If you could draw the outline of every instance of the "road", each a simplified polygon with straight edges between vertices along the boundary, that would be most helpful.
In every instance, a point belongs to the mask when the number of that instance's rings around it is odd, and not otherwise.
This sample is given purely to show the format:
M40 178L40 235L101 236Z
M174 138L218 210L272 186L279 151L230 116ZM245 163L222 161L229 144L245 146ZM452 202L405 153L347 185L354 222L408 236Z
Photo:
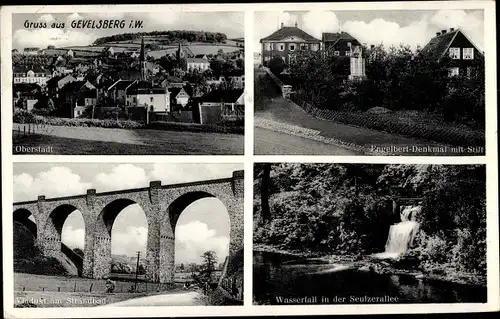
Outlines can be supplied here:
M395 155L435 155L437 151L426 152L426 147L441 147L441 145L431 142L409 138L403 136L375 130L338 123L314 117L307 113L295 104L281 97L281 92L269 76L263 70L255 69L255 121L260 123L255 129L255 153L261 155L265 154L282 155L300 154L307 155L373 155L379 152L383 156L387 148L396 148ZM308 137L300 133L302 128L307 131L316 132L315 136L331 142L325 144L321 139Z
M103 307L125 307L129 306L133 307L140 306L202 306L206 304L203 299L203 295L197 292L189 292L185 293L179 293L167 294L155 295L144 297L130 299L114 303L104 305Z
M289 155L329 155L333 154L338 155L356 155L358 152L353 151L337 146L320 142L297 136L256 127L254 129L255 147L254 151L255 155L266 155L270 154Z

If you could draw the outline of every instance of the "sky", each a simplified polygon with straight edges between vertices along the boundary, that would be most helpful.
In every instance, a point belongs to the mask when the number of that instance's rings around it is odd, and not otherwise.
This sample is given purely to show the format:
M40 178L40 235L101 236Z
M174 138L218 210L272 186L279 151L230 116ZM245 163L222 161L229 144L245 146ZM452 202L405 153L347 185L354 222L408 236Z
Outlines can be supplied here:
M151 180L162 180L162 185L211 179L231 177L234 170L243 170L243 164L147 164L139 163L129 164L107 163L14 163L14 201L36 200L38 195L44 195L48 198L63 196L85 194L87 189L95 188L97 192L144 187L148 187ZM228 253L229 237L229 217L225 206L217 198L205 198L192 203L182 212L176 227L176 263L201 262L201 254L208 250L214 250L219 258L219 262L223 262ZM112 254L134 256L138 250L145 255L147 235L147 222L143 209L137 204L133 204L122 210L114 222L112 230ZM83 248L84 236L84 223L80 211L75 211L66 219L62 233L62 242L72 248Z
M58 47L88 45L100 37L123 33L159 31L178 30L204 31L211 32L221 32L226 34L228 38L243 37L244 31L244 12L177 12L164 10L160 12L142 13L123 13L117 12L83 13L25 14L13 14L12 39L12 48L22 50L26 47L35 47L46 48L49 44ZM125 28L98 29L84 28L71 28L71 21L83 19L90 20L113 19L122 19L127 22ZM26 21L38 24L44 22L50 27L52 23L65 24L64 28L25 28ZM129 22L138 20L143 21L143 29L129 29Z
M409 45L414 49L418 46L424 47L430 39L443 29L460 28L482 52L484 45L484 10L478 10L359 10L357 11L307 11L256 12L254 18L254 51L260 51L259 40L271 34L278 29L282 21L287 26L293 26L298 22L298 27L320 40L322 32L335 32L344 31L356 38L362 43L378 45L382 43L387 46L403 43Z

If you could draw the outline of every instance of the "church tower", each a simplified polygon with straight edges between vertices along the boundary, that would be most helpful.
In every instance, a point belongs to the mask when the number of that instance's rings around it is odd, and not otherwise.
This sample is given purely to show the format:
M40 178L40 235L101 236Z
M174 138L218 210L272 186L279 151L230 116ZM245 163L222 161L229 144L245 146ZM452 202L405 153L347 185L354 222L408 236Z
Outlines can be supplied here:
M141 81L146 81L147 79L147 72L145 55L144 44L144 40L142 37L141 42L141 46L139 59L140 61L140 69Z
M183 52L181 44L179 41L178 48L176 56L178 62L180 62L181 59L184 58L184 50Z

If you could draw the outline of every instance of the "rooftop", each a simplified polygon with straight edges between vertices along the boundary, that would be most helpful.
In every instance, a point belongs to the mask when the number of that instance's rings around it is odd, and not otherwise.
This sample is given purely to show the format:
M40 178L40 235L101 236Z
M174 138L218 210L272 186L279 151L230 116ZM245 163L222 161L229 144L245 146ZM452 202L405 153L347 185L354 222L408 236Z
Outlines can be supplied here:
M282 26L281 28L270 35L260 40L260 42L268 40L271 41L277 40L281 40L285 38L295 36L301 38L306 41L313 42L320 42L320 40L315 38L309 34L297 27L288 27Z
M240 98L244 91L243 89L234 89L226 90L216 89L218 90L213 90L203 96L201 99L204 102L217 102L234 103Z
M437 60L441 58L445 53L451 43L457 34L461 31L458 29L447 32L441 34L441 32L430 40L424 48L419 53L429 59Z

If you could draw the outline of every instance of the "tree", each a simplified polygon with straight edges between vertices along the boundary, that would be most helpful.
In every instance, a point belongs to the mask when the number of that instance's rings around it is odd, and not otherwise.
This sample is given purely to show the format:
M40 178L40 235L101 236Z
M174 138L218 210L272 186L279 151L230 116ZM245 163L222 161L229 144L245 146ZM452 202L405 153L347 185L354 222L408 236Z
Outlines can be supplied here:
M218 78L220 76L223 74L223 62L219 60L212 60L210 63L210 69L211 69L214 76Z
M285 67L285 63L281 57L277 56L275 56L269 61L268 66L271 71L272 72L276 75L278 75L283 71Z
M270 218L269 197L269 188L270 180L271 164L269 163L264 163L263 166L262 174L261 197L261 212L262 220L265 224L265 222L269 222Z
M179 269L182 273L185 269L185 267L183 263L181 263L179 267Z

